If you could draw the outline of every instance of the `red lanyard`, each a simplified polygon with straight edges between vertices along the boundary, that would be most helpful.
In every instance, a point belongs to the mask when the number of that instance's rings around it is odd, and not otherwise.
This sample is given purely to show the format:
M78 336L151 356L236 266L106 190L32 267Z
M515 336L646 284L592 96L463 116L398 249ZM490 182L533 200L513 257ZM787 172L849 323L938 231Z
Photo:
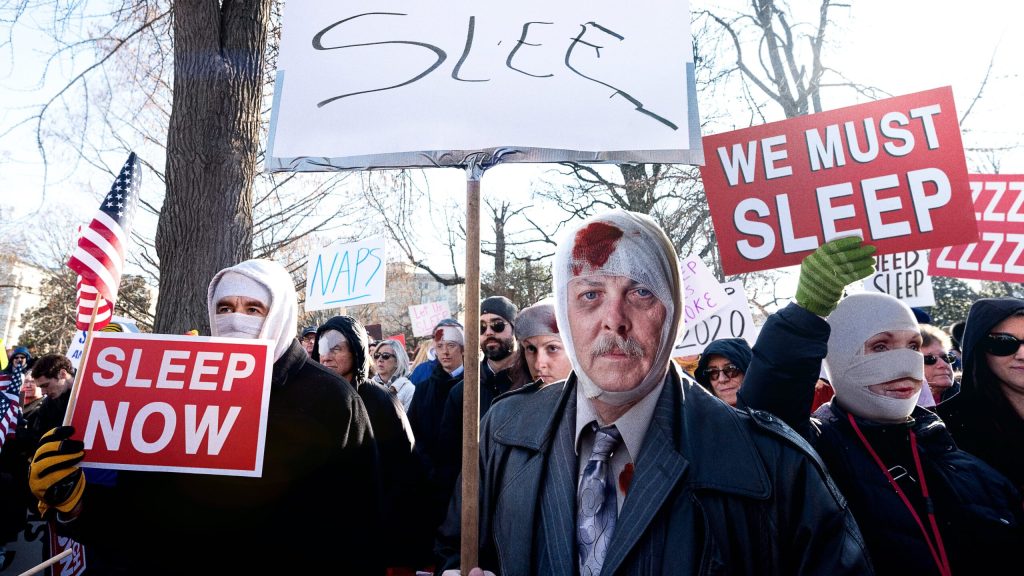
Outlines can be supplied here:
M951 572L943 541L939 532L933 506L930 498L924 474L917 449L916 436L913 430L908 430L915 465L920 481L921 491L925 501L931 528L935 541L933 542L920 517L904 493L896 483L890 472L861 431L852 414L848 414L848 418L854 430L861 441L906 507L918 525L942 576L951 576Z

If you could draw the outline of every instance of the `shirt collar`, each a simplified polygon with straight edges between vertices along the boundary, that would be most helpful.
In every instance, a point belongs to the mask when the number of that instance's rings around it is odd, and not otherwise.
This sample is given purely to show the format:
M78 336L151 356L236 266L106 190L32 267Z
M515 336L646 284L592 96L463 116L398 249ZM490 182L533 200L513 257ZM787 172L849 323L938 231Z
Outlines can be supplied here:
M577 385L575 448L578 457L582 433L591 422L597 421L599 425L615 424L630 455L635 460L641 448L648 428L653 418L653 414L659 397L664 385L664 381L632 407L615 422L601 423L595 410L589 399L585 397L582 386Z
M457 369L450 373L451 377L457 377L463 374L464 370L464 365L460 365Z

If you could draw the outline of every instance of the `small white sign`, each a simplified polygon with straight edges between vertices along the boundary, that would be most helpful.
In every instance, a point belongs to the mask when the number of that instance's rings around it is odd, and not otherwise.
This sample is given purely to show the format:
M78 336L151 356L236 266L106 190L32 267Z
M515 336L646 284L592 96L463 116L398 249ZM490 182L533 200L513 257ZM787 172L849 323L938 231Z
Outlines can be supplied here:
M749 306L741 281L733 281L721 284L729 299L728 303L718 308L709 318L692 324L687 323L686 329L680 341L674 346L673 357L684 357L699 354L714 340L726 338L744 338L752 347L760 330L754 324Z
M451 313L447 301L440 301L424 304L409 306L409 313L412 323L413 336L419 337L431 335L432 332L437 323L446 318L451 318Z
M711 316L717 311L728 304L729 297L723 287L699 257L692 255L681 261L680 269L684 287L683 310L683 320L687 326Z
M876 273L864 280L864 291L887 293L912 307L929 307L935 304L931 280L928 274L928 255L924 250L898 253L875 256Z
M307 263L305 311L314 311L385 301L385 279L386 273L384 243L383 238L375 237L353 243L336 242L311 254Z
M75 333L66 355L73 367L77 370L81 361L82 356L84 352L84 347L86 340L86 331L80 330Z

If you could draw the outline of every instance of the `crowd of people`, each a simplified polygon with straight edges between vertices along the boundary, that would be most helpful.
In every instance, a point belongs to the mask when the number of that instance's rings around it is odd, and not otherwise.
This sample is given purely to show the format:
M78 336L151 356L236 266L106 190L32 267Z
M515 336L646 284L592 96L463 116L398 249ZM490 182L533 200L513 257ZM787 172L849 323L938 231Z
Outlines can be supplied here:
M979 299L963 321L947 331L927 323L903 302L882 293L844 295L846 287L872 273L874 248L858 238L833 239L804 259L795 300L768 318L754 345L737 338L712 341L694 363L672 361L672 349L682 329L682 290L677 253L661 228L648 216L616 210L580 222L558 246L553 265L552 296L522 308L501 295L480 301L480 457L478 507L480 569L499 574L926 574L1001 573L1024 540L1024 299ZM373 340L358 319L343 315L298 330L297 293L285 268L269 260L250 260L220 271L209 283L208 304L212 336L270 339L274 359L262 477L99 470L79 466L86 452L74 429L62 425L75 372L60 354L35 358L24 348L13 349L7 373L19 375L23 397L18 432L1 448L3 494L19 495L0 504L0 539L13 540L30 514L52 519L56 530L85 544L90 574L308 572L328 565L339 574L470 573L460 558L465 327L453 318L439 322L427 344L411 351L398 339Z

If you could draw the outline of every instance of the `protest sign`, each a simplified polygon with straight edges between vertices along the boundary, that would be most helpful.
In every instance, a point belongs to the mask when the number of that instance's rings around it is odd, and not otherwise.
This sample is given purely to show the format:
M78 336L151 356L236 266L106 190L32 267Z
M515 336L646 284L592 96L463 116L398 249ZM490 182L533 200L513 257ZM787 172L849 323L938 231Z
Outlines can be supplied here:
M404 350L406 346L405 335L400 333L393 335L389 336L385 339L390 340L394 340L400 343Z
M935 304L930 277L927 273L928 263L927 253L915 251L875 256L875 273L864 280L863 285L865 291L886 293L900 300L912 307L929 307Z
M446 318L451 318L451 313L447 301L440 301L424 304L409 306L409 313L412 323L413 336L419 337L432 335L433 330L437 323Z
M273 342L267 340L95 332L78 383L78 395L70 421L85 444L86 458L82 466L135 470L154 470L255 477L261 476L271 375Z
M87 334L86 330L77 330L74 335L68 349L66 356L70 361L76 370L79 368L86 340Z
M729 299L723 287L699 257L692 255L681 261L680 270L684 288L683 309L683 321L688 324L708 317L727 304Z
M81 576L85 574L87 569L85 548L81 543L58 532L56 519L48 519L47 524L47 531L49 535L49 549L51 558L57 557L64 554L59 560L50 566L50 575L55 576Z
M472 152L514 147L514 153L501 156L503 162L702 162L688 1L636 0L628 8L614 0L525 0L509 3L446 0L442 5L391 0L353 0L331 3L308 0L291 0L285 4L266 165L267 171L319 171L332 169L464 165Z
M842 236L859 235L884 254L971 242L977 239L976 223L963 217L971 208L965 158L951 89L946 87L759 126L703 138L709 161L700 169L726 275L794 265L823 243Z
M358 304L381 302L385 301L385 251L383 238L376 237L352 243L335 242L314 252L308 259L305 310L310 311L329 309Z
M1024 175L970 175L969 180L973 198L974 215L979 231L979 240L973 243L950 246L931 251L929 262L929 274L936 276L947 276L959 278L1024 283Z
M721 284L727 299L710 317L698 322L692 323L687 322L685 332L673 349L672 357L689 357L700 353L714 340L725 338L744 338L753 346L758 330L754 324L749 306L741 281L733 281Z

